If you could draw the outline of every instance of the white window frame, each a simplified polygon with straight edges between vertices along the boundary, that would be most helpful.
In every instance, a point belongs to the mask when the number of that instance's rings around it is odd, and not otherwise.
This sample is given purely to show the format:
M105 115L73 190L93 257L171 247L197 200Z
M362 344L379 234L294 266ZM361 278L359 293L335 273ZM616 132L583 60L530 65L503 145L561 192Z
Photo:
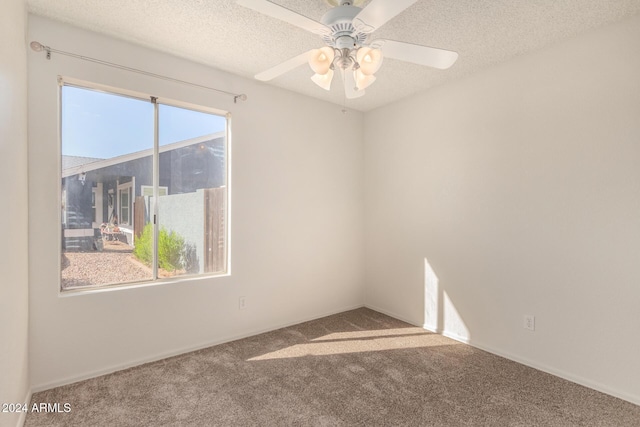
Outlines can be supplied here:
M95 209L95 220L92 224L92 228L99 228L103 221L103 208L104 210L103 201L103 183L97 183L96 187L92 187L92 192L94 195L94 204L93 209Z
M132 180L124 184L118 184L117 189L117 195L116 200L118 216L118 225L122 227L123 226L129 227L132 226L132 222L133 208L135 196L135 177L132 177ZM129 196L128 204L127 208L128 212L128 218L126 222L123 221L122 216L121 191L128 190Z
M153 265L154 275L153 279L137 282L118 283L88 288L78 288L63 290L59 283L58 289L60 294L79 294L101 292L108 289L118 289L184 281L197 280L214 277L223 277L231 275L231 210L232 203L231 180L231 145L232 140L231 123L231 114L227 111L182 101L159 97L144 93L81 80L64 76L58 76L58 83L60 92L63 86L73 86L83 89L101 91L111 94L131 97L147 101L151 99L155 100L156 105L164 105L181 108L224 117L226 124L224 132L225 136L225 175L226 199L224 222L225 226L224 235L226 250L225 258L226 263L224 271L163 278L157 277L157 247ZM119 182L114 195L111 189L108 194L112 194L116 212L120 213L119 206L119 188L130 185L131 189L130 208L130 219L133 214L133 208L135 196L135 177L132 177L132 182L120 185ZM158 160L161 150L156 133L154 144L154 186L159 190L156 194L160 193L160 189L166 189L168 195L168 188L158 186ZM62 175L59 171L58 188L58 194L62 194ZM58 134L58 146L61 154L62 138L61 130ZM59 96L59 109L62 110L62 96ZM157 241L158 227L157 224L154 232ZM63 210L58 208L58 214L63 216ZM59 255L61 255L61 245L59 245ZM157 121L157 108L155 116ZM59 239L63 238L62 232ZM60 121L63 115L59 115ZM60 274L57 279L61 280ZM60 218L61 221L67 218ZM104 203L108 203L108 198Z

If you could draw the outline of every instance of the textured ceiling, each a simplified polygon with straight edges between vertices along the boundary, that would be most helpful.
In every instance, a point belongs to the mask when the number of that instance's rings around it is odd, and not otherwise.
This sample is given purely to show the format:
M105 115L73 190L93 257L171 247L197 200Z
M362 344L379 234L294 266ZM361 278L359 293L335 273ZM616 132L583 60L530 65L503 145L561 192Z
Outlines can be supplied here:
M413 93L456 79L526 52L532 51L590 29L620 20L640 12L640 0L421 0L377 30L374 38L386 38L457 51L460 57L452 68L443 71L387 58L377 75L377 80L362 98L346 101L347 107L365 111L393 102ZM237 5L234 0L27 0L30 12L206 64L239 75L252 78L255 74L310 49L323 46L319 36ZM268 83L297 92L339 104L344 102L342 84L335 80L331 92L323 91L309 80L312 72L306 64ZM326 0L271 0L317 21L330 7ZM99 49L94 56L100 58ZM46 45L48 40L38 40Z

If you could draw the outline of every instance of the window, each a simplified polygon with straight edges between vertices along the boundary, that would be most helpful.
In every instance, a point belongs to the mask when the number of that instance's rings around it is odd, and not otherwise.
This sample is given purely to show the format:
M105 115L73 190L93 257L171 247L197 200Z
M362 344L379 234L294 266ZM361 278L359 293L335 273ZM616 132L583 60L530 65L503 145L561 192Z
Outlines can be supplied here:
M93 188L91 188L91 212L92 224L91 224L93 228L98 228L102 222L102 201L103 197L102 192L102 182L98 182L93 184ZM62 198L64 204L65 196L63 193Z
M92 213L93 223L97 222L96 221L96 192L92 190Z
M102 191L102 183L94 183L92 190L92 216L93 222L92 224L93 228L99 228L102 222L102 213L103 215L102 202L103 198Z
M132 223L130 215L132 208L132 184L130 181L129 183L118 185L118 193L119 223L121 226L125 225L129 225Z
M138 283L187 276L218 275L227 273L228 197L228 114L216 110L66 79L62 79L61 90L61 210L62 232L61 291Z

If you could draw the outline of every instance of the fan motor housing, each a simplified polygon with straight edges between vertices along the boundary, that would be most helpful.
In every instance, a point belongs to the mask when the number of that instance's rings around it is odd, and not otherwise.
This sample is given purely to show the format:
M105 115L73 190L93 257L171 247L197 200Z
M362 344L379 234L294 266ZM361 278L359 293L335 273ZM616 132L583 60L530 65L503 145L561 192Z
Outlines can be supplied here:
M362 4L366 1L364 0L325 0L327 4L328 4L333 7L341 6L342 5L346 2L347 2L352 5L358 6L362 6Z
M321 22L333 30L335 36L337 32L352 32L353 28L352 21L362 9L354 6L341 6L330 9L322 18Z
M341 49L358 47L363 44L366 38L366 34L361 34L355 30L353 23L353 19L359 14L362 8L354 6L340 6L329 10L321 19L322 23L331 29L331 36L327 35L323 37L325 43L336 48Z

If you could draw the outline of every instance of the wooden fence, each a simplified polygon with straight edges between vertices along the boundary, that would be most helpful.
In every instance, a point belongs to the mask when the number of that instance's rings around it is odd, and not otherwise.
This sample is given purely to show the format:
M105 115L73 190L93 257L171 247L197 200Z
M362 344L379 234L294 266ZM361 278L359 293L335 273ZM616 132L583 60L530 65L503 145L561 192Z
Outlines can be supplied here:
M144 196L139 196L135 198L134 205L134 241L140 237L146 224L145 216L145 200Z
M204 196L203 204L204 208L204 214L203 235L204 239L203 252L203 273L222 272L226 269L226 188L222 187L220 188L211 188L203 190ZM145 196L140 196L135 198L134 211L134 239L138 239L142 233L146 222Z

